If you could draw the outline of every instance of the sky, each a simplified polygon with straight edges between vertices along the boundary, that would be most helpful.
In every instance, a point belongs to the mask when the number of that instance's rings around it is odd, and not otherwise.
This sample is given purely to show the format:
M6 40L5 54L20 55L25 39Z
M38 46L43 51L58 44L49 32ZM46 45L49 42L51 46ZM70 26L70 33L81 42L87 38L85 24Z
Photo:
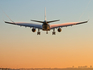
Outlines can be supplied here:
M2 67L7 68L5 67L12 68L63 68L75 66L75 67L88 65L87 66L93 65L93 19L93 1L91 0L0 0L0 67ZM56 31L56 35L52 35L52 29L47 35L45 31L40 30L41 34L39 37L37 34L37 32L33 33L31 30L31 28L27 28L13 25L10 25L3 22L3 20L7 21L11 21L5 16L6 15L2 12L1 7L4 11L13 21L18 22L28 22L35 23L29 20L33 19L40 20L44 20L44 10L46 6L46 10L47 20L61 19L60 20L60 21L53 23L56 24L68 22L76 22L89 20L89 22L85 24L62 28L62 32L61 33L57 32L57 28Z

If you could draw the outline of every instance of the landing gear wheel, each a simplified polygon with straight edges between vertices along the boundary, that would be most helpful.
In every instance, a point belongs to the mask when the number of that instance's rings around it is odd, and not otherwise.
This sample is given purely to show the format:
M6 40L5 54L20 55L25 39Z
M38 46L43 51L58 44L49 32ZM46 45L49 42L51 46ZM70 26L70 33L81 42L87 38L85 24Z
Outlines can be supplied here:
M37 32L37 35L40 35L40 32Z
M48 34L48 31L45 33Z
M52 35L55 35L57 33L53 32L52 31Z

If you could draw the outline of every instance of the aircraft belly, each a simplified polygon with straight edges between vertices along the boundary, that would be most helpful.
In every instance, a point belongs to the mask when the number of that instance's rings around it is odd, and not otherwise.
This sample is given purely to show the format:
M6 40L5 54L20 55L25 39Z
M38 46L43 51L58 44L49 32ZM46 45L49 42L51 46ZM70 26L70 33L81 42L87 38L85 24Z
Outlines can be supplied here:
M50 31L50 26L48 25L42 25L42 30L45 31Z

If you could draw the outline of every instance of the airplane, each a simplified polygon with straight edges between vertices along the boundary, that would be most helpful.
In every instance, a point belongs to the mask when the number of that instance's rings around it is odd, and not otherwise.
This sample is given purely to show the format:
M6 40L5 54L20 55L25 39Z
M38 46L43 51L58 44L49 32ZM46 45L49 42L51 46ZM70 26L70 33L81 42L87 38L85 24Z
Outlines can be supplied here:
M6 15L10 20L12 22L3 21L6 23L16 25L28 27L32 28L32 32L36 32L36 27L38 30L37 35L40 35L40 28L42 31L46 31L46 34L48 34L48 30L49 32L52 28L53 30L52 35L55 35L56 34L55 30L57 27L57 31L60 32L63 30L60 28L64 27L76 25L86 23L89 21L77 22L64 23L58 24L49 24L49 23L55 22L60 20L47 21L46 18L46 7L45 10L45 20L44 21L32 20L30 21L41 23L41 24L30 23L22 22L15 22L13 21Z

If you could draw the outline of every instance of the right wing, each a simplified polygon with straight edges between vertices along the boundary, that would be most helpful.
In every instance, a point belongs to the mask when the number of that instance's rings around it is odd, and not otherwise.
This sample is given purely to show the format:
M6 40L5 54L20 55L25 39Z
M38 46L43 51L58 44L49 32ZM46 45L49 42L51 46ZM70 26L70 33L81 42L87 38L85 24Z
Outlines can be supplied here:
M42 29L42 24L35 24L31 23L19 22L9 22L5 21L5 23L16 25L28 27L32 27Z
M75 25L86 23L89 21L85 21L83 22L73 22L60 24L51 24L50 27L52 29L60 27L65 27Z

